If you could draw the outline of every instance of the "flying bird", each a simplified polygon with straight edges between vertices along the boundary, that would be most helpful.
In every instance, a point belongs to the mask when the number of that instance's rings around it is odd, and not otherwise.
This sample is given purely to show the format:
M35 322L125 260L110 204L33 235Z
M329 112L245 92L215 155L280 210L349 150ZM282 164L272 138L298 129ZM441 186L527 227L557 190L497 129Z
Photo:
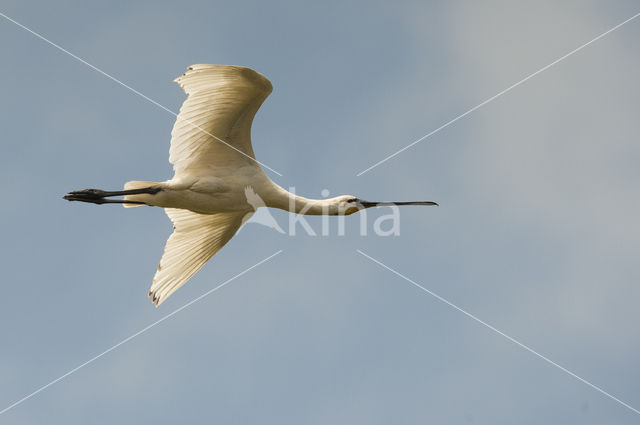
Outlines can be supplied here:
M314 215L349 215L366 208L388 205L438 205L429 201L399 202L370 202L348 194L326 199L308 199L289 192L271 180L265 173L256 159L251 145L251 127L254 116L272 90L271 82L262 75L248 68L235 66L198 64L190 66L184 74L175 80L188 95L179 112L171 134L169 161L173 164L174 176L166 182L128 181L122 191L106 191L98 189L88 189L69 192L63 199L99 204L119 203L126 207L145 206L162 207L173 223L174 230L167 242L148 294L157 307L184 284L214 255L229 241L255 210L254 205L283 209L292 213ZM251 196L246 195L249 187Z

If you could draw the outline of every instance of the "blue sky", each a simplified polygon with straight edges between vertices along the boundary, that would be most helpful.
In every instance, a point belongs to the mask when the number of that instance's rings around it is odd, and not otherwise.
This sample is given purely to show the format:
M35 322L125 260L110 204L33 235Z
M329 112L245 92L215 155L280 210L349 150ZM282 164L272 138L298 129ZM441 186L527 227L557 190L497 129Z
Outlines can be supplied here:
M633 21L362 176L356 174L640 11L634 1L438 2L208 2L29 2L8 0L0 11L176 112L186 96L172 80L193 63L237 64L253 68L270 78L275 88L257 115L252 132L257 158L283 174L271 178L305 196L318 197L323 189L373 199L430 199L441 207L402 209L400 237L359 236L355 215L347 220L347 237L290 236L250 223L197 275L156 310L145 295L172 225L161 209L69 204L60 197L70 190L88 187L116 189L129 180L164 180L172 177L167 148L174 117L4 19L0 19L2 147L0 174L3 201L2 288L0 303L0 410L277 251L279 255L0 416L0 423L161 423L194 422L284 424L414 424L637 423L640 416L358 254L359 249L636 408L640 408L639 324L639 167L640 56L637 49L640 21ZM274 211L276 221L287 223L287 213ZM319 230L321 218L311 218L310 224Z

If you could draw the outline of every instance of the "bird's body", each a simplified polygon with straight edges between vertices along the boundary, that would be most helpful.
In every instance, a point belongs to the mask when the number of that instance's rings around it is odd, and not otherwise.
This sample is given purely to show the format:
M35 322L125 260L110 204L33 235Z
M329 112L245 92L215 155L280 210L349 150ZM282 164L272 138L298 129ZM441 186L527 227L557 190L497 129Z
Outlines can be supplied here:
M235 172L224 169L215 171L222 171L228 174L219 176L213 175L175 177L167 182L141 182L133 181L125 184L125 190L136 189L144 187L158 187L162 189L156 194L137 194L125 196L125 200L143 202L147 205L168 208L181 208L204 214L212 214L221 212L238 213L252 211L252 207L248 202L244 193L244 187L250 187L264 200L273 190L270 186L271 181L259 167L246 166ZM133 206L137 204L125 204L125 206Z
M278 208L294 213L316 215L347 215L369 207L383 205L437 205L427 201L387 203L362 201L351 195L319 200L309 199L290 193L271 180L262 169L253 152L250 135L253 117L272 89L271 83L262 75L248 68L219 65L193 65L176 80L189 96L182 106L173 129L169 159L174 168L174 178L164 182L132 181L126 183L123 191L109 192L93 189L70 192L64 199L100 204L107 203L122 203L125 207L146 205L164 208L174 225L174 232L169 239L149 293L157 306L191 277L228 241L259 206ZM124 196L124 199L107 199L114 196Z

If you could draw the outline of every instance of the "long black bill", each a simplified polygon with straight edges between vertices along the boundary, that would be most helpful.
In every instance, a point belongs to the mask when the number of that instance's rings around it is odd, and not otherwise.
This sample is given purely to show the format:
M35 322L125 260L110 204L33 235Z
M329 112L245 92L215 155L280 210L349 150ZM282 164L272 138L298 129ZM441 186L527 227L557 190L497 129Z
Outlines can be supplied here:
M370 201L358 200L357 203L365 208L368 208L380 206L400 206L411 205L434 206L438 206L438 204L434 202L428 201L419 201L397 202L374 202Z

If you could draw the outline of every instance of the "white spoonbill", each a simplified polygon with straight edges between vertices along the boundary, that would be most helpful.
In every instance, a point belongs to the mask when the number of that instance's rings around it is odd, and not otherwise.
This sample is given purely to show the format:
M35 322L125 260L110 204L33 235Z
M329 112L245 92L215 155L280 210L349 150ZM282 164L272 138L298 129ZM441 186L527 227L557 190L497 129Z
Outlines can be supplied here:
M164 182L128 181L122 191L105 191L97 189L87 189L70 192L64 199L98 204L120 203L127 207L146 205L163 207L174 225L174 231L168 240L148 294L158 306L190 278L229 241L254 210L246 195L247 188L261 198L265 206L282 209L293 213L315 215L348 215L365 208L387 205L438 205L428 201L402 202L370 202L348 195L325 199L309 199L290 193L272 181L264 172L254 155L250 135L254 115L272 90L272 85L264 76L248 68L233 66L198 64L189 67L185 74L175 80L188 95L181 108L171 134L169 161L173 164L174 178ZM106 199L114 196L124 196L124 199Z

